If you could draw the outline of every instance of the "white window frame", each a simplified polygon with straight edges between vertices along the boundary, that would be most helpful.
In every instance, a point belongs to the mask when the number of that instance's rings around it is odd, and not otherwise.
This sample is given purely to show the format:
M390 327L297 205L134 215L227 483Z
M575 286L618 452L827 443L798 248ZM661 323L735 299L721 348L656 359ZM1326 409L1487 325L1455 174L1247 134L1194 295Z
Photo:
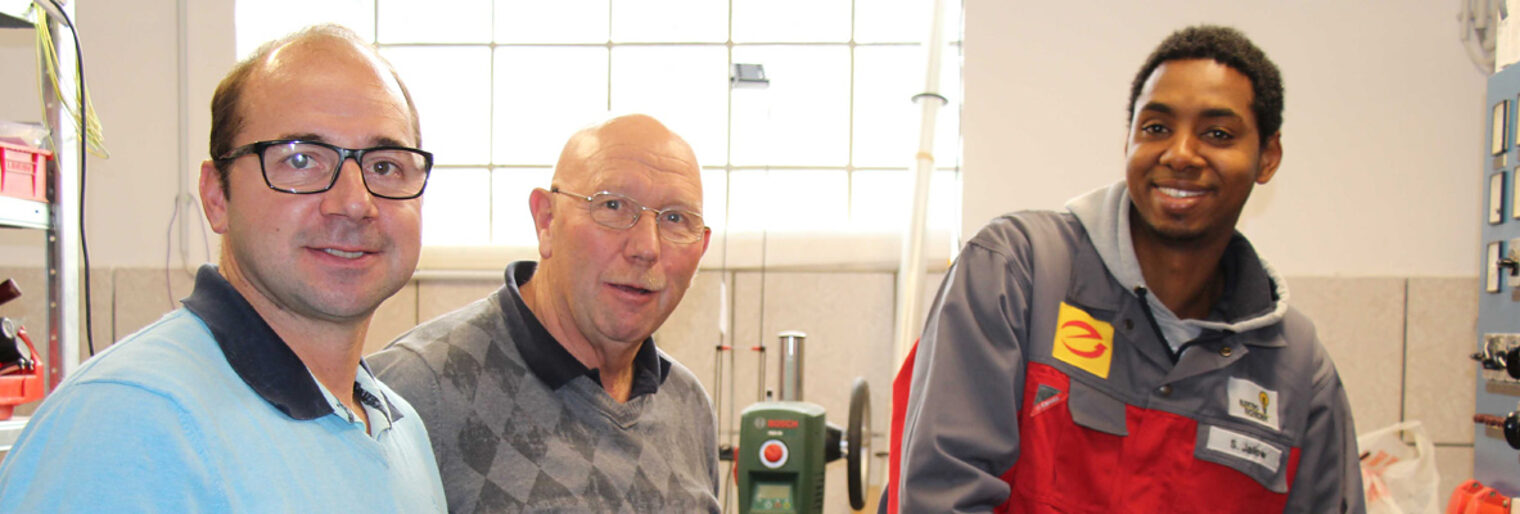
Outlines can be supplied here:
M703 269L895 270L900 249L900 232L880 227L827 230L724 230L725 226L713 226L713 240L702 262ZM616 48L662 46L720 46L726 49L731 69L736 48L790 46L847 47L850 65L848 93L850 100L846 145L855 146L856 48L918 45L910 41L857 42L853 18L850 40L829 42L735 42L731 20L726 42L617 42L610 40L600 44L570 43L504 43L495 41L471 43L380 43L380 22L376 14L385 0L331 0L327 2L301 2L312 16L299 22L305 24L329 20L341 23L358 11L370 25L352 21L347 24L376 44L383 54L391 49L425 48L435 46L487 48L494 63L497 48L520 46L603 46L608 49L609 68ZM730 148L723 152L728 162L703 162L704 178L720 172L725 187L736 172L806 170L842 171L846 180L845 216L855 210L854 181L858 174L886 171L901 173L911 181L911 148L904 148L903 166L856 166L853 150L843 165L777 165L735 164L732 143L734 136L734 96L742 92L731 89L728 94L727 132ZM425 244L418 269L429 271L497 270L511 260L538 259L536 244L519 245L494 244L459 246ZM954 155L937 155L936 177L954 190L940 199L951 203L949 220L940 220L927 237L927 256L932 268L941 268L953 254L960 238L959 140L953 144ZM543 163L490 162L463 164L440 164L435 167L435 177L452 169L484 169L490 182L501 175L497 170L544 169ZM960 40L957 21L944 61L958 73ZM520 207L522 219L528 219L526 200L493 198L486 210ZM960 95L958 89L941 93L952 100L945 110L958 112ZM712 189L708 189L707 209L730 207L730 201L714 202ZM254 9L269 9L266 1L240 0ZM252 49L240 39L239 56L246 55ZM606 102L611 106L615 85L608 85ZM727 213L715 217L710 210L707 218L728 221ZM849 0L852 11L857 4L876 0ZM902 130L917 133L917 126L904 126ZM786 199L764 199L780 206ZM724 195L743 194L726 187ZM910 62L905 67L922 67L922 62ZM424 125L437 122L424 114ZM732 20L734 0L729 1L729 15ZM492 134L497 123L492 109ZM626 0L607 0L613 6ZM951 17L958 20L958 5ZM903 205L911 199L904 192ZM290 26L274 34L294 29ZM488 146L495 140L488 135Z

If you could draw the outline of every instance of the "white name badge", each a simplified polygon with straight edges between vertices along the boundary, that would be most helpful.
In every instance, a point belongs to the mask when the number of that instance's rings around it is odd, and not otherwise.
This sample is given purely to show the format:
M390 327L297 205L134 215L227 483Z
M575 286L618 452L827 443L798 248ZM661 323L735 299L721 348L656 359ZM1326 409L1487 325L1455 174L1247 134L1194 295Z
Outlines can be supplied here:
M1260 465L1275 474L1281 462L1282 450L1269 443L1247 435L1222 428L1210 426L1207 442L1207 448L1214 451L1236 457Z

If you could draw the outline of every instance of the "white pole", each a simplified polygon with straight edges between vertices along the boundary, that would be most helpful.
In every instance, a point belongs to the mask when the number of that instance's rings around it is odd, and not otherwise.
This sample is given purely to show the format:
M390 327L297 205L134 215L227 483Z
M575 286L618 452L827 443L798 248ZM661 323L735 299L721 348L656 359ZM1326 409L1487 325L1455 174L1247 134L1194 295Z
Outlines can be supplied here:
M925 268L923 252L929 192L935 161L933 154L935 129L938 110L948 102L939 92L939 82L943 44L944 0L932 0L931 26L925 45L927 57L924 91L912 98L919 105L921 114L918 149L915 158L915 176L910 221L905 230L897 280L897 317L894 332L894 354L897 362L901 362L918 336L917 329L921 315L920 301Z

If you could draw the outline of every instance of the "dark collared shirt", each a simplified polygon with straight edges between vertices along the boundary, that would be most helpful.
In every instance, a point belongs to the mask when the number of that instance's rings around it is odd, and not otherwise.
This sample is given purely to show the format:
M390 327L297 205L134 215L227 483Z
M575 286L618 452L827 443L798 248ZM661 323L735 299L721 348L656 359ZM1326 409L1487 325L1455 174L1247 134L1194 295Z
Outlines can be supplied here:
M516 313L503 313L510 317L519 317L528 330L530 337L516 338L514 342L532 373L551 388L558 389L575 378L584 375L601 384L599 369L589 369L577 359L552 336L523 301L519 288L530 280L536 270L537 262L527 261L510 263L505 272L508 287L501 289L503 310L517 305ZM633 379L629 399L656 392L670 372L671 362L657 351L654 340L650 337L645 339L635 355L633 362Z
M195 288L191 296L182 301L183 305L205 323L236 374L260 396L286 415L297 420L311 420L334 412L315 379L305 365L238 291L220 275L215 266L205 265L198 270ZM356 380L353 392L364 404L386 416L389 423L393 424L404 416L382 391L366 391ZM360 362L362 373L370 374L367 364Z

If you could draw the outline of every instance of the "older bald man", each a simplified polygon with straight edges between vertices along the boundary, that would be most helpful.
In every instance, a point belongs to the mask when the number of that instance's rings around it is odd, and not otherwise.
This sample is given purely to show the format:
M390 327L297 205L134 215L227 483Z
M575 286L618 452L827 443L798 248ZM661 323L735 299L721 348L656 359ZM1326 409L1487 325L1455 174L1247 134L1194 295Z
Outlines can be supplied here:
M708 397L692 372L657 349L651 336L680 302L709 243L710 231L703 223L700 169L688 144L652 117L631 114L578 131L563 148L549 189L536 189L528 198L537 233L540 260L516 262L506 267L504 287L487 297L418 327L369 359L379 376L416 405L431 435L450 511L465 512L552 508L578 511L719 512L715 421Z

